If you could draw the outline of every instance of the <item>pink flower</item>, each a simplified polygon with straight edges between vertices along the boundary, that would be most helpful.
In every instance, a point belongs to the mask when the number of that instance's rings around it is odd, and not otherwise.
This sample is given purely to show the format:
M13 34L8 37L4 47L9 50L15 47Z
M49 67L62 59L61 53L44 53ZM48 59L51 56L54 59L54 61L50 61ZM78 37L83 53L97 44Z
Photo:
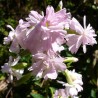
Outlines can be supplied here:
M96 36L95 32L91 26L90 27L90 23L86 28L86 18L84 15L84 28L82 27L78 21L74 18L73 17L70 23L70 29L75 31L77 33L73 34L68 34L66 37L68 47L69 45L69 49L72 53L76 53L81 45L83 45L83 51L85 54L86 50L86 45L92 45L97 43L94 37Z
M19 24L16 28L15 30L9 25L6 26L9 27L12 31L11 30L9 34L7 38L6 36L4 39L4 44L10 44L8 43L12 42L9 50L11 52L19 53L20 49L20 45L22 48L25 48L24 43L25 43L26 33L28 33L28 27L31 25L29 23L25 22L21 19L19 22Z
M28 34L25 40L25 45L24 45L26 48L27 49L32 53L35 54L38 52L42 52L52 50L55 52L62 50L64 48L60 49L62 43L63 45L64 40L64 36L65 36L62 31L58 31L60 32L56 31L51 33L52 32L47 31L47 32L42 30L41 25L42 24L37 24L39 25L36 25L34 29ZM55 48L56 45L57 48ZM31 44L28 44L29 43Z
M64 59L61 57L57 57L53 54L54 55L42 53L38 53L34 55L33 54L33 58L34 62L31 69L34 75L36 75L38 77L42 78L43 77L45 79L49 78L52 79L56 79L59 71L64 71L66 68L66 66L63 62Z
M74 96L70 96L69 91L68 89L60 89L56 90L54 95L53 98L78 98L80 97ZM71 90L72 93L76 91Z
M60 10L61 11L55 12L54 13L54 8L52 6L48 6L46 10L46 15L43 19L42 22L42 26L46 27L47 29L54 30L60 30L66 25L64 24L69 24L70 19L71 17L70 13L66 13L66 9L65 8Z
M58 89L60 90L56 90L53 98L68 98L70 96L66 94L65 89Z
M37 12L33 11L32 12L32 19L30 17L28 21L32 20L34 19L37 21L34 23L36 23L35 27L30 26L33 28L31 30L27 30L30 32L26 34L25 45L26 49L27 49L32 53L42 52L50 50L53 50L55 52L60 51L64 48L62 47L61 49L61 45L64 43L65 43L64 37L65 37L66 32L67 31L63 30L65 26L65 24L68 24L70 19L70 14L65 12L67 11L64 9L61 10L55 13L53 7L49 6L48 6L46 10L46 16L42 18ZM38 22L35 18L35 15L38 19ZM56 49L55 46L59 48ZM35 45L36 43L36 47ZM31 44L28 44L29 43Z
M63 29L66 28L66 25L69 25L70 15L69 13L66 13L66 9L61 9L60 11L56 12L55 13L53 7L49 6L48 6L46 10L46 14L47 15L43 16L39 14L35 11L31 11L31 13L30 13L28 18L25 19L28 21L23 21L22 18L19 22L19 25L17 26L15 30L10 26L8 27L10 27L12 31L11 32L7 38L6 37L4 43L10 43L8 42L12 41L12 43L10 47L10 51L13 52L19 53L20 47L21 45L21 48L29 50L31 53L36 54L37 52L41 52L50 51L50 50L54 51L54 53L58 51L60 52L60 51L64 49L63 46L61 46L64 42L65 44L64 36L65 38L66 31Z
M18 43L21 47L25 49L25 43L26 37L30 30L29 29L31 25L27 22L23 21L21 18L19 21L19 23L15 30L15 38L16 38Z
M39 14L39 13L35 11L31 11L29 15L30 16L25 19L32 25L30 26L34 26L40 22L44 16Z

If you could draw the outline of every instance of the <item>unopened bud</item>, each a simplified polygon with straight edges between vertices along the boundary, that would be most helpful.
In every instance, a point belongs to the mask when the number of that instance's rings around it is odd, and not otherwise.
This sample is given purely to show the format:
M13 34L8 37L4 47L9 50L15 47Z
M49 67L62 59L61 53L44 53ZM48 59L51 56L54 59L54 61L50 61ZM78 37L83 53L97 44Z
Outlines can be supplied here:
M73 84L73 82L68 69L66 69L65 72L66 79L69 84Z
M63 61L66 63L69 62L77 62L78 60L78 58L74 57L65 57L67 58Z
M61 10L63 8L63 4L62 0L58 3L60 4L58 5Z

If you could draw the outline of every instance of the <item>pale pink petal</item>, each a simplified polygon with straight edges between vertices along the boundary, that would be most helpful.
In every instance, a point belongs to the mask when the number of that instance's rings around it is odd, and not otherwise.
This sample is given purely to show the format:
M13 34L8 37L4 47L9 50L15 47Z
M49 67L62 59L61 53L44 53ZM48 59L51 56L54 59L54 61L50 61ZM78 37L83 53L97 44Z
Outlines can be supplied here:
M19 44L18 44L16 39L14 40L13 41L10 47L9 51L12 52L19 53L20 49Z

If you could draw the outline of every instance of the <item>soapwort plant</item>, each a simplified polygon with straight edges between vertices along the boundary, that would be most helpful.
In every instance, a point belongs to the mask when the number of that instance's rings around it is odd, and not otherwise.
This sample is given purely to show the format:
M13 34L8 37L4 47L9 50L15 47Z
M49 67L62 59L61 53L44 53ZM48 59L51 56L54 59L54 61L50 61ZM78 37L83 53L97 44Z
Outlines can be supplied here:
M5 63L2 67L1 71L6 74L7 78L6 79L8 84L13 84L13 88L15 86L23 85L21 84L26 84L30 81L32 81L33 88L31 89L31 96L35 97L35 95L39 96L37 98L79 98L78 93L82 91L83 91L83 85L82 76L81 74L76 72L75 69L71 70L69 69L70 67L68 66L69 62L71 67L71 63L79 61L78 58L74 57L62 57L60 53L65 49L64 45L66 45L71 53L77 53L78 49L83 46L83 52L86 53L87 49L86 50L87 45L93 45L97 43L95 38L96 36L94 29L90 25L86 26L86 16L84 16L83 21L84 27L82 27L82 26L76 18L72 16L70 12L67 12L67 9L62 7L63 4L60 0L59 6L59 10L55 11L53 7L50 5L47 6L45 14L41 14L36 11L32 10L29 14L27 18L24 19L26 20L20 19L18 24L15 29L12 26L8 25L6 26L11 29L8 36L4 38L4 45L9 45L9 52L14 54L9 57L9 61ZM38 89L34 88L34 87L38 86L41 90L39 92ZM61 78L59 74L65 78L63 79ZM52 85L55 81L56 86ZM42 91L43 87L43 93Z

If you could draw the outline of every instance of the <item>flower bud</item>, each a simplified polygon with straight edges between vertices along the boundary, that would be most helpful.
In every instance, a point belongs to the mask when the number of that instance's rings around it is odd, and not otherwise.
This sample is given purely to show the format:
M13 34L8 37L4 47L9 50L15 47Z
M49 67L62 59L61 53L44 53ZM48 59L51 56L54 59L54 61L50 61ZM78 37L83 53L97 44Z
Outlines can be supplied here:
M59 9L62 9L63 5L63 4L62 0L61 0L58 5Z
M67 62L77 62L78 60L78 58L74 57L65 57L67 58L63 61L66 63Z
M68 70L66 68L65 73L65 75L68 83L70 84L74 84L73 83L72 79Z

